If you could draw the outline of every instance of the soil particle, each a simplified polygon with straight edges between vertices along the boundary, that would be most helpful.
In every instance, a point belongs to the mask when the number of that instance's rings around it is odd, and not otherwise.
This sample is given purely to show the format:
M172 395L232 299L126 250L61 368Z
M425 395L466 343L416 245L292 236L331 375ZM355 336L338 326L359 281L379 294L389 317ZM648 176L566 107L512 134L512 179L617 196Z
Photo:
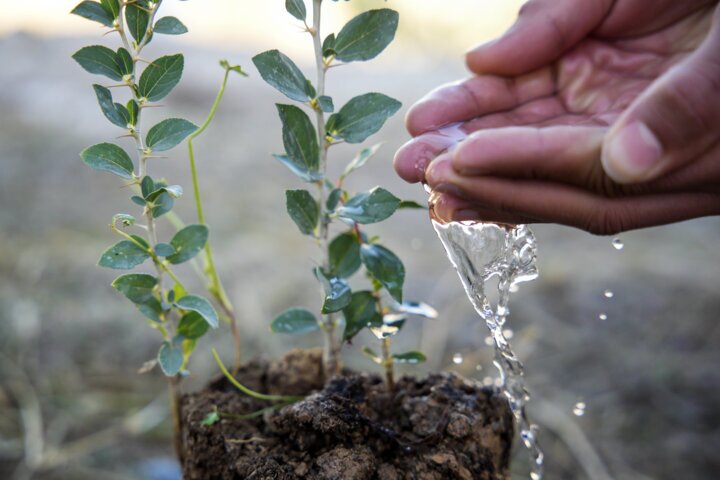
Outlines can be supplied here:
M286 480L309 479L332 480L440 480L456 479L507 480L513 423L507 404L497 391L472 384L453 374L439 374L420 379L405 377L398 380L392 393L377 375L347 373L332 379L323 387L321 356L318 351L295 350L275 363L254 362L241 369L236 377L244 384L259 391L290 395L308 395L304 400L252 418L242 419L236 417L265 409L269 404L248 397L238 392L223 379L213 382L205 391L184 396L183 404L184 479L189 480ZM222 419L213 425L203 425L202 420L217 407Z

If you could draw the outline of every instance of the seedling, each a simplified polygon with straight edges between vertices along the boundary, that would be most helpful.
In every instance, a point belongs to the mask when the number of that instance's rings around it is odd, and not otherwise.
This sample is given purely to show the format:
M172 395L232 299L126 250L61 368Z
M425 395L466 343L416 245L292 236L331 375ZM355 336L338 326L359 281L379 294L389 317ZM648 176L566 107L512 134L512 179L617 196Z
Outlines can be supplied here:
M236 366L239 361L239 338L233 308L218 276L208 238L209 232L203 213L192 142L210 123L221 99L230 72L244 73L240 68L221 61L224 72L222 86L209 115L200 127L185 119L168 118L145 130L143 114L147 108L161 106L156 103L165 99L180 81L184 66L184 55L176 54L150 59L143 54L155 34L177 35L187 33L187 28L175 17L156 18L163 0L103 0L82 2L73 9L72 13L99 23L118 35L122 45L116 50L98 45L83 47L72 56L89 73L105 76L114 83L93 86L101 111L110 122L122 130L121 136L133 140L131 149L112 143L100 143L87 148L80 154L84 163L96 170L111 173L123 179L133 192L130 201L142 210L139 219L124 212L113 216L109 228L123 239L101 254L99 266L120 270L131 270L151 260L153 273L127 273L114 280L113 287L131 301L163 339L156 358L142 369L147 370L157 364L168 378L171 390L173 420L177 442L179 429L178 383L188 372L188 362L199 340L209 329L218 327L220 318L225 318L231 325L236 341ZM182 187L150 174L149 167L154 159L177 146L189 137L190 163L198 220L198 224L186 225L172 212L175 202L183 193ZM175 265L194 261L203 252L205 269L197 268L211 295L221 307L221 316L206 297L189 293L173 269ZM159 241L156 226L161 217L169 219L178 231L167 241ZM115 103L112 87L122 87L128 94L126 103Z
M321 35L322 0L313 0L311 26L308 22L304 0L286 0L286 10L301 23L312 39L316 66L316 83L312 83L290 58L278 50L267 51L254 57L253 62L264 80L292 100L303 106L276 104L281 121L285 153L273 156L314 189L314 194L305 189L286 190L287 212L302 234L309 236L319 245L323 260L312 272L324 289L320 317L305 308L290 308L279 315L271 324L271 330L278 333L299 334L322 330L325 341L324 367L328 377L339 373L341 368L341 340L349 342L364 328L370 328L382 341L382 355L371 354L373 359L384 366L388 385L393 386L393 363L400 362L420 363L426 357L417 351L393 355L390 351L390 337L401 329L408 313L433 317L435 311L422 304L403 303L404 266L398 256L381 244L378 237L368 237L364 230L366 225L384 221L401 208L424 208L413 202L404 202L382 187L351 195L345 188L345 180L378 152L380 144L363 149L350 161L337 179L329 179L327 172L330 150L339 143L360 144L382 128L383 124L401 107L400 102L381 93L367 93L354 97L336 111L333 99L326 94L326 76L331 68L359 61L367 61L379 55L393 40L399 20L398 13L390 9L371 10L360 14L348 22L337 34ZM362 268L369 280L369 288L352 291L348 280ZM342 335L337 332L345 320ZM307 112L315 117L314 124Z

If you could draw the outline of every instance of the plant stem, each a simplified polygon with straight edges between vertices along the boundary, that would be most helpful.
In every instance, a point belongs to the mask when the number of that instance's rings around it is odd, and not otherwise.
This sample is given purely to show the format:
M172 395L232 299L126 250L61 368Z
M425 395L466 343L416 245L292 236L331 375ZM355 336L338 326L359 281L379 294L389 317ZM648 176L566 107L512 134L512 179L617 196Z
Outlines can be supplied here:
M390 350L391 341L389 337L382 339L382 361L385 372L385 377L388 388L391 391L393 391L395 387L394 378L394 370L393 372L394 363L393 359L391 355L391 348Z
M318 239L323 255L322 267L325 271L329 270L329 261L328 244L329 228L328 213L326 203L326 189L325 180L327 173L327 164L328 150L330 145L326 138L324 111L316 106L316 124L320 149L319 169L323 179L318 182L320 211L320 225ZM323 320L323 331L325 335L324 364L325 374L328 378L339 373L341 368L340 355L340 345L336 333L336 317L332 314L327 314ZM317 83L316 90L318 97L325 95L325 79L327 67L323 57L321 31L321 20L322 0L313 0L313 24L310 32L313 42L316 64Z
M235 356L233 372L237 372L241 365L241 339L233 306L227 295L224 287L217 271L210 242L208 241L204 247L205 259L205 272L209 280L208 291L218 302L228 318L233 336ZM224 93L228 80L230 69L226 67L220 89L208 115L203 123L188 139L188 149L194 196L198 220L202 224L206 224L203 208L195 159L193 140L205 131L214 117Z

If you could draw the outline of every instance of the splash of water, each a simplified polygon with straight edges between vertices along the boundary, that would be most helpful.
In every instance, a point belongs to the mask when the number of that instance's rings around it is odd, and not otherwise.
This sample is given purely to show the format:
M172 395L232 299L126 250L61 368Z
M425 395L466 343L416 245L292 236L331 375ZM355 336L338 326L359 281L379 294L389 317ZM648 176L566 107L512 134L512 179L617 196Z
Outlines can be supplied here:
M495 365L500 373L500 386L508 401L516 421L521 438L531 457L531 480L543 479L544 457L536 438L537 426L532 424L527 417L525 407L530 398L524 382L523 366L513 351L503 328L509 313L508 304L511 287L519 283L535 279L538 275L536 264L536 241L531 231L525 225L511 226L477 222L444 222L433 215L432 202L430 210L433 225L452 263L456 269L471 303L488 328L495 348ZM494 278L498 279L498 300L494 309L486 293L487 281Z

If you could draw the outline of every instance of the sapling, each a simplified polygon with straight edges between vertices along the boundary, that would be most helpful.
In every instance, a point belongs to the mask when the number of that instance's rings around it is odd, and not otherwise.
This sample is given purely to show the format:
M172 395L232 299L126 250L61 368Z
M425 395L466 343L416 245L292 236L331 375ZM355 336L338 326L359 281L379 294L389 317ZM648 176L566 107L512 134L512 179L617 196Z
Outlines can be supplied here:
M354 97L336 111L333 100L326 92L326 76L331 68L358 61L370 60L382 52L394 38L400 16L391 9L369 10L354 17L337 34L331 33L323 38L321 32L322 0L313 0L311 26L308 22L304 0L286 0L286 10L301 23L312 39L316 68L316 80L314 85L289 57L277 50L266 51L254 57L253 62L264 80L292 100L305 107L315 119L314 124L306 111L296 105L276 104L281 123L285 153L273 156L302 180L313 186L314 192L303 189L286 190L286 211L302 233L314 239L322 251L322 261L312 272L323 288L323 299L319 317L305 308L291 308L280 314L270 325L273 332L298 334L321 330L325 338L324 366L327 377L340 373L341 341L351 341L363 328L370 328L382 341L382 355L377 355L366 349L375 361L384 366L388 385L393 386L393 363L398 362L420 363L425 358L419 351L392 355L390 348L390 337L399 331L408 315L417 314L433 317L436 312L424 304L403 303L404 266L398 256L380 243L378 237L368 237L364 230L366 225L383 221L402 208L423 208L413 202L404 202L381 186L352 195L345 189L345 180L377 153L380 144L363 149L350 161L337 179L330 179L327 172L329 151L340 143L359 144L378 131L389 118L399 110L401 103L381 93L366 93ZM371 288L353 291L347 280L362 268L369 279ZM345 226L338 234L330 231L335 225ZM344 318L344 329L341 336L338 331Z
M152 60L142 55L155 34L180 35L188 30L175 16L156 19L162 0L102 0L81 2L71 12L103 25L119 36L122 45L116 50L98 45L83 47L72 56L89 73L105 76L115 83L108 85L93 85L101 111L108 120L124 132L121 136L131 139L134 161L126 149L114 143L100 143L82 150L81 158L90 168L120 176L134 193L130 199L141 211L141 220L123 212L112 217L110 229L123 239L102 254L98 265L112 269L130 270L151 260L153 273L129 273L114 279L113 287L130 300L149 321L149 325L161 334L162 340L156 359L146 364L145 371L157 363L168 379L171 391L171 409L178 455L180 422L178 383L188 372L188 362L199 340L208 330L219 326L219 315L209 300L202 296L188 293L182 281L173 269L175 265L193 261L204 250L206 268L201 272L210 293L218 302L230 323L238 345L238 334L232 307L218 277L208 240L209 231L203 215L192 143L188 141L198 224L184 225L172 212L175 200L183 194L182 187L150 174L149 165L163 152L169 151L187 138L194 139L208 126L218 106L230 72L244 73L239 67L221 61L225 73L220 92L206 121L199 127L185 119L167 118L146 129L143 120L146 109L160 106L157 102L165 98L181 80L184 64L183 54L166 55ZM167 242L160 241L156 232L159 218L170 218L178 230ZM128 98L126 103L116 103L111 88L124 88Z

